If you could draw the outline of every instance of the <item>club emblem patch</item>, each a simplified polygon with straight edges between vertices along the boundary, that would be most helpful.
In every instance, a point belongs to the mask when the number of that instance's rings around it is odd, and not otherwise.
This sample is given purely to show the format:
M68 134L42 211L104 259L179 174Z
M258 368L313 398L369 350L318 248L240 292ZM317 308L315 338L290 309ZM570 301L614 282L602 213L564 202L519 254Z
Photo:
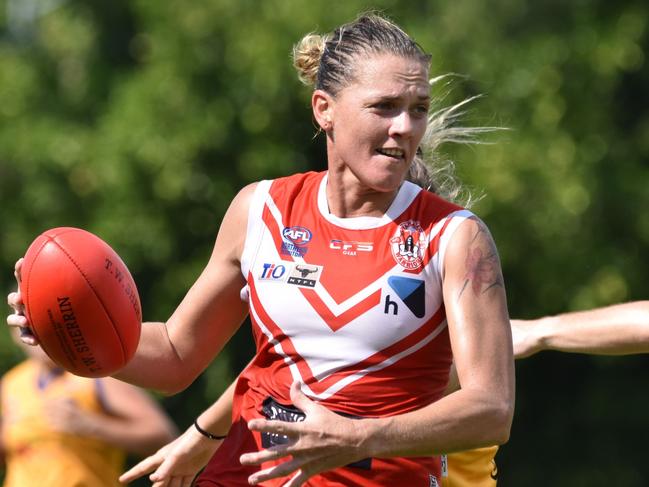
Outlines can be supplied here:
M391 251L395 261L405 269L412 270L420 268L423 264L423 253L429 243L419 221L410 220L400 224L395 234L390 240Z

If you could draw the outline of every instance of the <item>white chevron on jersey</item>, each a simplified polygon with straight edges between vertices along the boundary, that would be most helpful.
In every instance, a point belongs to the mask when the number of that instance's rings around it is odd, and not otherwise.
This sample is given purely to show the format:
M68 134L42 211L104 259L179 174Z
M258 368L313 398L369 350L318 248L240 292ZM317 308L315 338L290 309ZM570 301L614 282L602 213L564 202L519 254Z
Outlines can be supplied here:
M402 358L418 350L427 344L439 334L446 326L446 321L439 325L436 329L423 339L411 347L375 365L367 367L354 373L344 377L320 393L316 392L306 384L306 378L302 376L297 365L290 355L284 351L281 344L265 326L255 311L255 307L251 303L250 310L256 322L278 355L280 355L289 366L293 381L298 381L302 384L301 388L303 393L313 399L322 400L327 399L346 386L372 372L380 370L387 367ZM314 374L315 378L319 380L327 378Z
M318 280L312 289L305 290L281 280L260 279L265 266L279 264L288 268L297 265L318 265L331 272L331 266L341 266L333 253L321 262L312 262L308 257L280 254L278 244L279 232L292 223L286 222L270 194L271 182L264 181L258 184L251 203L248 221L246 241L242 257L242 271L248 280L251 314L253 321L277 353L289 367L293 379L305 383L304 392L313 398L326 399L348 385L373 372L386 368L430 343L445 327L441 290L444 251L455 229L472 214L465 210L454 211L434 224L427 235L426 241L431 242L439 235L439 249L416 274L406 272L396 261L385 272L338 303L322 283ZM331 227L370 232L391 223L404 212L422 190L414 184L404 183L388 212L380 218L367 217L342 219L329 214L326 204L326 176L320 182L316 203L312 206ZM400 316L387 316L382 299L397 300L397 296L387 295L389 289L388 278L397 276L409 278L417 277L425 282L425 314L420 319L409 313L403 302ZM334 327L330 321L341 317L342 321ZM265 209L270 216L265 221L263 216ZM389 356L380 355L390 349ZM337 374L342 370L348 370L346 374ZM388 242L375 242L374 246ZM322 313L331 318L326 320Z

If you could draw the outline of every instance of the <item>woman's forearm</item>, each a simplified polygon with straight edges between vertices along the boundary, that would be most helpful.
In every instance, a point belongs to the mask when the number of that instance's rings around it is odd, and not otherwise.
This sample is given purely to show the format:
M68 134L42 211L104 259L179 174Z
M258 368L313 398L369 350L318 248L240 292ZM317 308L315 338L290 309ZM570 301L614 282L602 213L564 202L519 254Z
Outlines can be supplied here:
M513 402L506 399L499 399L498 395L490 391L459 390L422 409L394 417L360 420L360 431L363 447L371 457L421 456L451 452L504 443L508 440L513 416Z
M142 326L140 341L136 354L126 366L113 376L118 379L144 388L157 390L168 394L178 392L188 386L194 378L187 377L180 357L177 352L169 337L165 323L159 322L144 322ZM164 370L165 374L160 374L160 370Z

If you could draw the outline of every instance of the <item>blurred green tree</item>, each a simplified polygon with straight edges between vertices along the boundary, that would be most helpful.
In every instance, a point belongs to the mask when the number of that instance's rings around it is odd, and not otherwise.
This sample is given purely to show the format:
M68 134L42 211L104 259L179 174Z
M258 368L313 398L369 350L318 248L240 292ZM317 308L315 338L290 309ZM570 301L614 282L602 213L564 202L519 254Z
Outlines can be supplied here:
M291 46L310 30L328 31L370 7L366 1L284 0L111 1L71 0L0 0L0 246L0 288L8 292L15 286L10 269L34 237L46 227L79 226L99 234L121 254L137 280L147 319L162 320L170 314L207 261L220 220L236 190L250 181L324 167L324 147L311 122L308 90L299 84L290 64ZM649 4L639 0L579 0L574 2L377 0L370 6L384 11L407 29L433 57L432 74L452 72L462 75L446 96L445 103L480 93L487 94L465 115L465 123L506 126L512 130L486 139L492 144L443 148L457 163L462 180L486 195L474 209L489 225L500 248L512 316L532 316L646 297L649 232L649 103L648 34ZM641 438L647 436L646 399L633 381L640 370L646 374L647 358L603 359L547 354L519 364L518 410L511 442L500 453L501 485L644 486L649 479ZM231 381L253 353L247 324L219 358L184 394L162 400L182 428ZM19 358L6 333L0 334L0 367L3 371Z

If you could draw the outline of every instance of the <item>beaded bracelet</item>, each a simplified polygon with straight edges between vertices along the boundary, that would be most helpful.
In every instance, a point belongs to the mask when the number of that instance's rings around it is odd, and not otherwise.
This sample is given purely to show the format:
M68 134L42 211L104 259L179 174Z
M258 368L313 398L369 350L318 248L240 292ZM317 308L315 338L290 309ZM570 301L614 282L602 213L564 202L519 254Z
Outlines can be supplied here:
M215 435L201 428L198 423L196 419L193 424L197 431L202 435L212 440L221 440L225 439L228 435L218 436L220 435Z

